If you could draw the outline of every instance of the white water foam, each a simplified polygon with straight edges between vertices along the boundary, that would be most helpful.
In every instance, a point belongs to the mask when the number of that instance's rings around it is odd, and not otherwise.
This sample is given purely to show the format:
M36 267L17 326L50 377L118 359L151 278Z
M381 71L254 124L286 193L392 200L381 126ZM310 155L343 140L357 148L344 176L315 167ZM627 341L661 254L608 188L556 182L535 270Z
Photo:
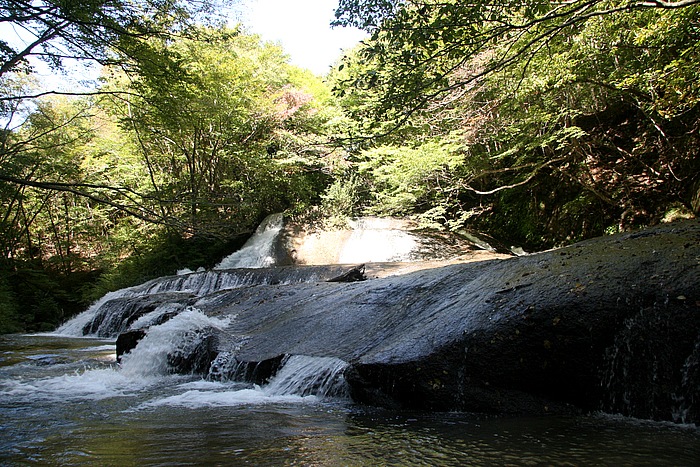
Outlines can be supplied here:
M147 334L131 352L122 356L122 364L94 369L83 369L55 377L33 379L21 378L0 381L0 395L20 401L41 400L59 403L63 401L97 401L112 398L133 398L135 405L127 411L162 407L166 406L190 408L277 404L310 404L328 398L345 398L346 394L343 372L347 365L341 359L326 357L292 356L285 359L280 369L267 385L262 386L232 381L189 380L193 376L171 375L168 370L168 356L178 349L186 339L186 335L212 327L221 328L229 325L229 319L220 319L206 316L199 310L191 307L164 323L150 328ZM84 352L108 350L113 347L102 344L86 348ZM148 396L156 386L161 396L145 401L142 396Z
M333 357L315 357L296 355L288 358L278 372L264 389L268 394L281 395L287 395L291 394L304 396L308 395L337 396L343 397L347 394L343 373L348 364L344 361Z
M343 372L348 364L340 359L329 357L290 356L284 363L278 372L267 385L261 387L257 385L241 387L242 383L202 381L184 383L177 388L185 392L149 401L141 405L140 409L164 406L173 406L194 409L202 407L212 407L290 403L298 404L315 403L328 397L339 398L347 398L347 392Z
M203 267L201 267L194 271L188 268L184 268L177 271L176 273L178 276L192 274L196 272L197 273L205 272L207 270Z
M112 344L106 344L102 345L90 347L87 347L83 349L78 349L79 352L91 353L102 352L108 352L113 353L114 349L114 345ZM116 362L116 355L111 355L115 360Z
M100 400L108 398L129 396L143 389L156 383L161 378L150 376L136 379L119 371L116 367L100 369L88 369L84 371L31 381L15 380L0 381L0 389L4 397L14 397L29 400L42 399L60 402L66 400Z
M274 243L284 224L283 214L279 213L267 217L242 249L225 258L214 269L220 271L205 271L201 268L194 272L188 269L179 270L177 276L149 281L143 284L107 293L86 310L64 324L49 335L78 337L83 335L83 330L94 318L102 307L111 300L171 292L189 293L199 297L218 291L231 289L259 282L260 278L240 273L227 273L220 270L240 268L261 268L274 265ZM147 321L153 322L158 316L153 314L138 324L148 324ZM131 329L136 329L132 324Z
M223 259L214 269L219 270L241 268L260 268L272 266L275 262L274 252L275 242L283 227L284 223L283 214L277 213L269 216L260 224L255 233L246 243L242 248Z
M78 337L83 336L83 328L90 323L99 309L107 302L119 298L134 296L137 292L135 287L131 287L111 292L106 294L95 302L86 310L62 325L55 331L47 335Z
M168 373L168 367L167 356L177 349L185 340L186 335L211 327L222 329L231 322L228 318L220 319L207 316L195 308L191 307L161 325L149 328L146 335L132 351L122 356L122 373L134 377L153 375L164 375Z
M163 315L169 313L179 313L184 307L184 305L177 303L165 303L155 308L153 311L142 316L133 322L129 327L130 330L134 330L148 328L153 324Z
M117 299L131 298L163 293L180 293L184 299L188 294L198 297L205 296L214 292L233 289L248 285L264 283L265 278L255 274L251 271L207 271L178 276L173 276L147 282L143 284L108 293L94 303L86 310L47 335L75 337L81 337L85 327L91 323L105 305ZM131 325L129 329L134 329L154 322L161 315L168 312L176 312L183 307L177 303L160 305L154 312L145 315Z
M315 396L281 395L270 395L259 387L228 390L223 387L218 389L210 388L206 390L188 390L182 393L150 401L141 405L140 409L167 406L173 406L194 409L205 407L231 407L247 405L256 405L290 403L295 404L314 403L320 400Z
M123 356L121 367L115 365L97 369L85 368L59 376L29 380L24 378L0 381L0 393L5 397L25 399L40 399L60 401L65 400L98 400L115 397L131 396L167 379L185 378L168 374L168 355L178 348L185 340L185 334L211 327L222 327L230 323L228 319L209 318L197 309L190 308L161 325L150 328L147 334L131 352ZM101 345L88 348L84 352L108 349L114 350L114 347Z

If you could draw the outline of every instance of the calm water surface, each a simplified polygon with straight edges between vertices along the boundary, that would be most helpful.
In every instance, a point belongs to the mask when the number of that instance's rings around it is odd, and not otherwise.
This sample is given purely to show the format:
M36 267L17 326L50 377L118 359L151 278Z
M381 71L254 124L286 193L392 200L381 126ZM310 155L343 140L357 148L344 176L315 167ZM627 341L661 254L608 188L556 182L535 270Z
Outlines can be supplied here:
M526 418L494 417L461 413L398 412L355 406L347 401L272 394L262 388L236 383L220 383L182 376L141 374L116 366L113 341L13 335L0 338L0 465L247 465L368 466L547 465L700 465L700 431L696 427L656 423L604 415Z

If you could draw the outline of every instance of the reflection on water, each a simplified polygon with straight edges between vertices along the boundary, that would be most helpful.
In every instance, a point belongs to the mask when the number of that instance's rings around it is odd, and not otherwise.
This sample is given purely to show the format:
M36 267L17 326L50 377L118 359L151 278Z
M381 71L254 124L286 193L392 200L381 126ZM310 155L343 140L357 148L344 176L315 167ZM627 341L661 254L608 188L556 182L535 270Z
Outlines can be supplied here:
M115 364L113 343L88 339L61 339L36 336L0 336L0 464L109 465L252 465L385 466L518 465L697 465L700 461L700 431L694 427L655 423L602 415L571 417L510 418L458 413L399 412L356 406L343 400L320 400L314 396L274 396L257 387L235 383L209 382L190 377L166 375L147 378L126 378Z

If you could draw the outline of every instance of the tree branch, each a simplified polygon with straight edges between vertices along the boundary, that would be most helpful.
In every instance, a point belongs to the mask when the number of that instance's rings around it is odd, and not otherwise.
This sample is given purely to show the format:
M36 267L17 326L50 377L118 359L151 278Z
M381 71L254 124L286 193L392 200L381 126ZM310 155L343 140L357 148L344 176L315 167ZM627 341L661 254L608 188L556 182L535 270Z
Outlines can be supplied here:
M91 200L101 204L107 205L134 217L149 223L164 225L172 225L176 222L172 219L167 219L161 216L147 208L135 202L128 194L126 198L135 203L135 207L131 207L82 190L87 189L105 190L115 192L121 194L130 193L146 199L148 197L138 193L131 189L123 187L116 187L104 185L84 183L43 182L18 178L0 174L0 181L46 190L71 193Z
M463 184L462 187L478 195L491 195L501 191L522 186L530 182L541 170L565 159L565 157L560 157L538 165L535 168L526 179L516 183L507 185L503 185L488 191L482 191L474 188L467 184ZM480 178L488 173L485 172L474 178ZM510 172L519 168L509 168ZM492 170L490 173L494 173Z
M635 6L640 7L660 8L665 9L675 9L682 8L694 5L700 4L700 0L690 0L672 1L654 0L645 1L636 3Z
M52 29L48 29L33 42L30 44L23 50L4 62L0 68L0 76L1 76L10 71L21 61L29 55L30 55L32 50L40 44L50 41L60 33L61 29L65 28L68 24L64 23L57 26Z
M123 95L138 96L138 94L127 91L104 91L101 90L97 91L74 92L54 91L46 91L34 94L30 94L17 96L6 96L0 97L0 102L15 101L29 99L35 99L51 95L58 96L71 96L75 97L82 96L117 95Z

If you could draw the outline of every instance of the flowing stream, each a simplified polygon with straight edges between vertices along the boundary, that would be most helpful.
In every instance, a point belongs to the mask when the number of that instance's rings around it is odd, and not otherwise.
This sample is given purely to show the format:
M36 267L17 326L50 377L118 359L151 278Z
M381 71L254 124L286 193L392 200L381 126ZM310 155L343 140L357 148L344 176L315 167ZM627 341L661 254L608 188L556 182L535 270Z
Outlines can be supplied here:
M279 224L272 223L260 229L247 250L257 261L241 253L228 256L216 270L182 274L109 294L52 334L0 336L0 465L321 465L397 465L697 465L700 460L700 431L696 426L650 422L602 414L538 417L500 417L466 413L437 413L390 410L354 405L347 395L342 373L347 363L334 358L294 356L284 358L275 376L259 385L242 382L235 376L247 370L227 354L218 355L207 376L171 374L167 359L195 341L201 329L226 327L230 318L210 318L197 309L197 299L204 294L272 280L290 284L318 280L316 269L278 275L253 270L229 271L230 266L251 268L270 264L271 248ZM116 333L151 325L144 339L117 364L115 353ZM135 317L129 315L134 300L153 300L151 313Z

